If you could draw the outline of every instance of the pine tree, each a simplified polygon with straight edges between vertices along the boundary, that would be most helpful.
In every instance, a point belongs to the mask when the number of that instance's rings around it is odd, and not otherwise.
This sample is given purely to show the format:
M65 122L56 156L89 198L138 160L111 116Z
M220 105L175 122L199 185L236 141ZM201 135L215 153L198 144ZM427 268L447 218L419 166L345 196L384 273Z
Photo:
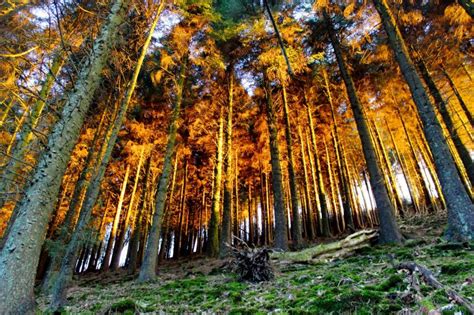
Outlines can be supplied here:
M374 4L380 16L395 58L408 85L414 101L417 107L420 118L423 124L423 131L432 152L434 161L448 210L448 228L446 232L446 237L451 240L462 239L466 239L470 240L474 238L474 206L463 186L447 144L442 132L440 124L437 118L432 104L412 61L405 43L394 18L386 1L384 0L373 0Z
M34 277L46 229L60 186L62 176L65 172L71 151L78 138L81 127L95 91L100 83L101 73L104 67L117 38L118 27L123 23L128 6L128 1L117 0L114 3L108 19L104 24L99 37L95 40L90 57L82 68L74 88L69 94L61 118L56 124L51 134L48 138L48 145L41 157L24 196L17 206L18 215L5 242L5 246L0 255L0 281L2 285L0 289L0 313L31 312L34 306L33 299L33 293ZM24 262L18 266L18 261Z

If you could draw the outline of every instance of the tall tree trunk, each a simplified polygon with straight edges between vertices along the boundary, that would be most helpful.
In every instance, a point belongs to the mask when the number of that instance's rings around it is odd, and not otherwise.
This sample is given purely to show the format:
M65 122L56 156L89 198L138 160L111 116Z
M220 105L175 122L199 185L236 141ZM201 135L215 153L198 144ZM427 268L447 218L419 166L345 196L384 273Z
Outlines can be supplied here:
M180 256L182 244L183 225L183 221L186 213L184 212L186 211L185 204L187 188L188 168L187 159L185 159L184 166L183 182L181 187L181 191L180 193L178 210L179 212L179 221L175 239L174 248L174 253L173 257L176 258ZM170 203L171 205L171 200Z
M269 174L265 173L264 172L265 182L265 207L266 211L265 216L265 221L267 236L266 235L267 241L264 245L269 245L273 239L273 222L274 224L273 217L274 209L272 205L272 198L270 192Z
M423 124L423 130L431 150L445 199L447 204L448 212L448 228L446 232L446 237L451 240L458 239L466 239L470 240L474 239L474 206L463 186L461 179L458 174L454 161L451 155L440 125L435 113L434 108L417 73L414 65L409 55L407 48L386 1L387 0L373 0L376 8L380 16L396 59L400 67L402 73L409 87Z
M313 152L308 148L308 153L310 156L310 163L312 157L314 160L315 176L317 183L317 186L315 182L314 184L317 196L317 201L319 200L320 211L321 219L321 229L322 235L326 237L330 235L329 223L328 204L327 195L325 189L325 185L322 174L319 154L318 153L315 131L315 127L313 122L313 118L312 107L310 102L305 95L304 98L307 111L311 144Z
M280 47L287 66L288 73L293 76L293 71L288 57L287 54L280 32L274 18L267 0L263 0L263 3L267 12L269 16L276 35L278 40L279 45Z
M380 225L380 243L399 243L402 239L395 219L393 207L391 203L385 186L383 183L383 176L375 155L374 145L371 140L369 131L362 107L355 88L354 83L345 63L342 50L329 16L324 12L327 27L333 48L335 52L340 71L346 86L346 90L348 94L352 110L361 141L364 154L370 176L370 180L377 206L377 210L379 215Z
M303 168L304 174L304 184L306 204L307 224L308 228L308 232L306 237L310 240L316 237L315 225L316 227L314 214L311 201L310 186L309 178L306 166L307 164L306 162L305 147L304 143L306 142L303 138L302 132L300 127L298 124L298 132L300 144L301 158L301 163Z
M118 269L121 255L123 248L126 234L130 222L130 218L133 212L134 206L135 196L138 185L144 154L144 145L142 147L139 160L135 177L134 185L132 190L131 197L129 204L128 210L126 214L122 229L119 235L116 240L114 247L114 251L112 260L110 268L114 270Z
M151 169L151 152L146 162L145 169L146 169L144 178L143 178L141 195L140 199L140 203L135 221L136 222L131 232L130 248L129 250L130 254L129 258L128 273L130 274L134 274L136 270L138 263L138 254L139 242L141 238L142 231L143 225L144 209L146 201L146 195L148 188Z
M198 242L197 249L197 253L201 254L202 250L203 222L203 214L205 214L206 206L206 188L203 189L202 197L202 201L200 209L199 217L199 221L198 236L197 235Z
M95 240L94 246L97 248L93 257L91 257L91 260L88 267L88 271L93 271L97 270L97 267L98 261L100 257L102 246L103 238L102 231L105 225L106 218L108 213L108 209L110 198L108 198L106 202L102 217L97 233Z
M405 123L400 113L398 113L407 140L413 160L417 178L419 179L419 182L421 187L422 193L425 198L425 203L426 207L430 207L430 193L427 186L428 183L425 181L422 175L423 173L422 167L420 166L419 159L415 150L412 140Z
M261 232L261 242L259 237L258 236L258 232L256 233L257 235L257 244L268 244L268 239L269 241L268 234L268 228L267 221L268 223L267 217L268 211L267 207L268 207L266 195L266 175L263 171L261 165L260 168L260 192L261 218L262 223L260 224L262 225ZM256 208L257 210L258 208L258 204Z
M265 73L265 78L266 108L267 118L267 122L269 133L269 140L272 171L272 186L274 198L275 233L275 239L274 246L279 249L284 250L288 250L287 227L287 223L285 207L285 199L283 187L280 156L278 144L278 135L277 120L272 98L270 83Z
M175 105L171 117L167 143L163 165L163 170L159 180L157 192L155 199L155 211L153 215L153 221L147 243L143 262L139 276L139 281L143 282L152 279L156 276L155 272L156 270L160 232L161 228L163 213L165 206L171 172L173 155L175 150L178 125L178 120L180 116L185 76L187 64L187 55L182 63L176 89Z
M238 156L238 151L237 149L235 153L234 166L234 176L235 176L234 180L235 194L234 193L235 199L234 205L233 226L233 233L238 237L242 238L242 236L240 236L241 226L239 211L240 199L239 200L240 194L239 177Z
M102 267L102 271L107 272L110 266L109 264L112 253L112 251L114 244L117 245L116 236L119 226L121 216L121 212L123 205L124 198L127 186L129 173L130 169L130 164L128 164L126 170L123 182L115 216L110 234L108 241L106 252Z
M12 226L11 231L5 242L5 249L0 254L0 313L24 313L31 312L34 306L33 297L33 290L35 273L49 219L54 206L61 182L62 177L66 169L70 154L77 140L85 117L95 91L99 85L103 68L116 41L119 27L124 21L125 14L128 8L128 0L116 0L113 5L108 20L104 25L99 36L94 43L90 56L79 75L74 88L70 93L64 106L62 117L55 125L48 139L47 147L41 156L31 181L21 201L17 204L18 210L18 216ZM22 260L22 264L17 263Z
M291 221L291 236L293 243L294 247L298 247L302 244L302 239L301 226L299 212L299 201L297 189L297 183L295 171L294 167L295 163L294 159L292 143L291 126L289 114L289 110L286 91L286 88L283 84L282 89L284 110L285 132L287 150L288 160L288 171L290 191L290 196L292 212Z
M75 260L77 253L77 247L82 242L83 232L87 225L93 208L96 202L100 189L100 184L103 178L116 141L121 127L129 106L146 53L151 41L152 36L155 29L164 6L164 1L160 3L146 39L143 45L130 82L125 95L121 102L112 127L108 135L109 140L104 143L99 154L101 161L99 166L87 190L85 200L81 210L77 225L62 262L60 274L54 285L52 302L50 308L54 310L60 309L65 302L66 295L66 291L72 279L72 265Z
M463 164L470 181L474 184L474 164L471 158L469 151L464 144L463 144L452 119L447 109L447 105L435 83L425 63L421 57L418 60L417 64L421 74L429 89L431 94L433 97L438 110L442 117L451 138Z
M217 138L216 158L215 162L214 171L214 187L212 199L211 214L209 229L209 241L208 254L212 257L217 257L219 253L219 236L220 214L220 207L222 175L223 157L224 128L224 109L225 108L221 107L219 119L219 128Z
M176 180L178 166L179 160L179 150L175 156L175 160L173 170L173 174L171 183L170 194L167 205L165 208L164 219L165 224L163 233L164 237L162 243L162 248L159 253L158 262L163 261L166 257L166 253L168 253L170 244L169 240L171 239L171 231L170 227L171 223L170 223L172 215L173 215L174 199ZM187 172L187 162L185 159L185 172ZM175 239L175 244L177 243Z
M398 188L397 183L396 177L392 169L392 164L390 160L380 132L375 121L372 121L373 129L375 133L374 136L379 148L382 161L385 166L387 178L393 195L393 204L395 207L398 214L403 215L403 203L401 197L401 193Z
M95 148L101 133L107 110L104 110L104 112L89 149L84 165L83 169L77 180L69 205L66 215L61 225L61 228L56 232L57 236L55 242L59 245L54 252L50 253L51 259L44 278L42 288L44 292L48 292L50 289L54 279L61 266L61 261L65 253L67 245L71 237L71 234L74 229L78 214L85 196L84 195L90 182L90 172L91 174L98 163L93 159L95 155ZM107 141L107 131L104 136L104 142ZM97 156L100 158L100 151ZM58 206L62 204L60 202Z
M170 197L169 197L167 206L164 211L165 211L164 216L165 225L164 230L162 234L168 236L163 239L162 248L158 257L158 262L163 261L166 257L166 255L169 251L169 246L172 244L168 241L171 239L171 227L170 229L171 222L171 218L173 214L174 198L175 189L176 183L176 174L178 173L179 151L176 154L174 161L173 174L171 181ZM187 173L187 161L185 161L185 166L184 168ZM175 242L176 245L176 239Z
M323 77L325 82L324 86L326 93L330 105L331 113L334 129L333 133L334 149L336 154L336 158L338 167L338 178L340 183L341 189L341 194L343 213L344 221L346 229L354 230L354 224L352 214L352 210L350 206L350 201L349 190L347 182L347 178L345 177L342 163L340 155L341 155L340 148L339 132L338 125L336 117L336 113L332 99L332 95L329 84L329 81L326 70L323 67Z
M224 165L225 170L224 187L223 213L220 243L220 256L223 257L227 256L229 252L227 245L232 243L232 216L232 208L233 210L232 195L233 179L232 172L233 168L232 157L233 154L232 149L232 135L233 95L234 85L233 70L232 66L228 71L228 78L229 82L228 91L227 122L225 138L226 156L226 161Z
M387 121L385 119L385 124L390 137L391 142L394 150L395 150L395 156L402 172L404 178L407 185L409 196L411 201L415 206L415 199L413 191L413 188L409 180L407 172L405 163L403 163L402 157L398 148L397 143L394 138L393 134ZM404 206L402 206L402 207L403 211L403 215L406 210Z

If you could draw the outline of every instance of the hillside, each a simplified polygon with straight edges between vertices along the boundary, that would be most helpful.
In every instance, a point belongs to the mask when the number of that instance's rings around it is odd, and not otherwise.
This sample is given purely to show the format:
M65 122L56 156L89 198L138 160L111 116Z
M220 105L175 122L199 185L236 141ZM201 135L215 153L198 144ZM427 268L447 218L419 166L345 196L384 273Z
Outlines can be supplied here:
M88 274L77 279L68 297L68 304L65 310L69 313L151 313L155 312L176 313L228 313L235 314L300 313L323 314L334 313L379 314L419 312L425 314L469 314L466 308L451 302L444 291L434 289L425 283L419 276L414 279L406 272L396 270L395 266L400 262L414 261L425 266L434 272L438 280L472 302L474 295L473 275L474 265L474 243L451 245L440 239L442 220L433 218L431 222L414 217L409 220L410 226L401 221L402 232L411 238L401 246L375 246L358 252L349 258L316 265L293 265L283 268L275 267L275 280L256 284L239 282L235 274L229 273L220 268L225 261L199 258L167 262L160 267L158 280L138 285L132 278L121 272L104 275ZM41 308L45 307L47 299L41 296L40 301Z

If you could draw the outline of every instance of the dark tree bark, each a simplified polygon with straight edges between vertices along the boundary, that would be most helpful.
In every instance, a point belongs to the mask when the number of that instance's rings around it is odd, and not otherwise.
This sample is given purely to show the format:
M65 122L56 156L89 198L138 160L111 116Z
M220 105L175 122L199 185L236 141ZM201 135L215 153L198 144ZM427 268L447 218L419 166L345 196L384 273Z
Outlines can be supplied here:
M284 250L288 250L287 227L287 222L285 206L285 199L283 187L280 156L278 144L278 133L276 117L271 92L270 84L267 77L265 80L266 108L268 129L270 137L269 141L271 158L272 174L272 187L274 195L275 230L275 239L274 246L279 249Z
M366 119L351 76L348 70L343 57L343 53L338 39L329 16L325 11L324 15L331 42L334 49L341 74L344 81L349 98L352 110L359 134L362 145L363 151L370 177L370 182L376 202L380 223L380 243L397 243L401 242L401 236L395 219L393 207L384 184L383 176L375 154L375 149L370 134Z
M282 51L287 67L288 73L293 76L293 71L288 57L287 54L280 32L274 18L267 0L263 0L265 8L269 16L276 35L278 40L279 45Z
M445 66L441 66L441 68L442 72L448 81L448 82L460 105L463 111L467 117L470 125L472 128L474 121L472 115L468 108L466 103L460 93L456 85L448 72L444 67Z
M220 111L219 122L219 129L217 139L216 158L214 168L214 189L212 199L211 212L211 216L209 226L209 237L208 252L209 256L213 257L217 257L219 253L219 237L221 194L222 175L223 157L224 124L224 120L223 116L224 112L222 107Z
M310 147L308 142L308 153L312 170L313 179L316 196L316 203L319 204L321 213L321 220L320 224L322 235L326 237L330 236L329 219L329 210L327 196L325 188L325 184L323 178L319 154L316 140L315 127L313 120L313 110L310 102L307 98L305 93L304 95L304 99L307 111L308 120L310 137L309 137L313 151L311 151Z
M462 181L457 172L457 170L433 107L420 78L411 59L407 48L386 0L373 0L376 8L379 14L388 37L389 42L402 73L409 87L423 125L423 130L432 153L435 165L447 206L448 214L448 228L446 232L446 237L452 240L461 239L474 240L474 206L464 188Z
M291 225L291 236L294 246L297 247L302 244L302 239L301 226L299 212L299 201L298 197L296 176L294 166L295 165L293 151L293 144L291 132L291 126L289 114L289 110L286 92L286 87L282 86L285 128L285 133L287 150L288 160L288 169L290 192L291 206L292 210Z
M103 26L99 36L95 41L90 55L78 77L75 86L70 93L64 106L62 118L57 122L48 138L48 144L40 159L35 171L22 199L18 204L18 215L5 242L5 246L0 255L0 313L31 313L34 307L33 296L33 290L35 275L41 250L51 213L54 209L62 178L67 166L70 156L78 137L94 93L100 83L102 71L113 47L116 43L117 33L124 20L128 5L128 1L116 0L113 5L108 20Z
M176 139L178 127L178 120L180 116L187 61L187 55L181 66L180 72L176 88L177 90L173 111L171 116L167 143L163 165L163 170L159 180L157 192L155 199L155 211L153 217L153 221L147 243L143 262L139 276L139 281L143 282L155 278L156 267L157 265L158 250L163 213L165 206L168 187L172 165L172 159L175 151Z
M228 93L227 122L225 138L226 156L226 161L224 165L225 170L224 187L223 213L220 246L220 256L225 258L229 253L229 247L226 245L232 243L232 211L233 205L232 200L233 180L232 172L233 168L232 155L232 136L233 94L234 86L233 68L230 68L227 75L229 80Z
M72 280L72 271L77 254L77 249L84 240L84 231L88 224L92 210L97 200L100 189L100 184L104 176L107 165L112 153L113 148L117 139L119 131L125 118L130 102L134 92L139 74L148 48L153 34L164 6L163 1L158 8L151 26L141 50L140 56L138 57L134 71L125 95L121 101L118 111L111 129L107 136L108 140L103 142L100 154L101 160L100 164L90 184L86 193L86 197L80 213L78 222L61 264L61 269L58 277L54 284L52 301L50 307L52 311L60 310L66 301L66 292ZM103 260L105 264L109 262Z
M462 142L452 119L448 111L446 102L442 96L433 79L424 61L419 57L417 64L421 74L423 77L432 96L435 101L436 106L442 117L451 138L462 162L471 183L474 183L474 164L471 158L469 151L466 147Z
M338 168L338 177L341 188L341 194L343 213L344 221L346 229L355 230L350 201L348 182L347 178L344 171L343 162L341 158L341 152L339 136L339 132L338 125L336 117L336 113L332 99L332 95L329 84L329 80L325 69L323 69L323 75L325 83L325 88L327 97L330 104L331 114L332 119L334 128L333 135L334 149L336 153L336 157Z
M138 185L138 183L140 176L141 170L144 154L144 147L142 147L138 164L136 173L133 187L130 200L127 213L126 213L122 228L119 234L116 239L116 243L114 246L114 251L110 268L114 271L119 268L120 260L125 241L125 237L130 225L130 233L132 226L131 228L130 220L134 207L135 196Z

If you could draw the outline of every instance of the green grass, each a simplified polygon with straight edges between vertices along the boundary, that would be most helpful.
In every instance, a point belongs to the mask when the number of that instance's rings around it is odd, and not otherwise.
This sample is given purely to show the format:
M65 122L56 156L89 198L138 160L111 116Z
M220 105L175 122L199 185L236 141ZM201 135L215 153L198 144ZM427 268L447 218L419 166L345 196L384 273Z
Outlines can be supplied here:
M349 258L319 265L292 265L276 270L276 275L273 281L256 284L238 282L236 276L232 274L215 271L208 275L198 273L184 278L173 279L159 278L155 281L143 284L132 281L117 282L107 285L96 283L88 283L89 287L83 287L73 293L66 311L72 313L93 313L102 312L131 313L138 312L142 313L163 311L167 313L198 313L202 312L240 314L265 314L269 313L286 314L395 314L403 310L415 312L426 312L447 306L450 302L444 292L429 287L420 279L420 293L416 295L414 290L409 290L408 274L395 268L396 264L403 261L414 261L424 265L434 272L440 282L454 289L463 296L472 300L474 293L473 277L474 263L474 252L469 248L460 248L448 250L437 248L435 243L419 242L410 242L404 246L378 246L366 249ZM469 313L463 307L456 305L445 308L442 314ZM41 305L46 305L47 301L45 297L40 297Z

